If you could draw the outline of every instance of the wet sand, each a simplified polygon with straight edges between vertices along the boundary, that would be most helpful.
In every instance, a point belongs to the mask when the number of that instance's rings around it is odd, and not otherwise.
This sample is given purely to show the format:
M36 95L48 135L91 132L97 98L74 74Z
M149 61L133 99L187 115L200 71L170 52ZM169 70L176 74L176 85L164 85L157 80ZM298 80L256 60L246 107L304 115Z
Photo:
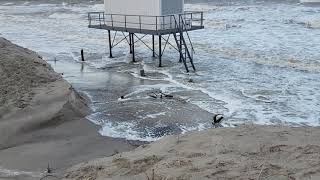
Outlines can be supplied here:
M98 135L98 128L86 119L84 118L90 111L86 97L77 93L69 83L63 79L61 75L53 71L49 64L44 61L35 53L27 49L17 46L0 37L0 76L2 80L0 83L1 100L0 113L0 179L40 179L49 164L59 178L66 167L94 158L107 156L112 154L133 149L135 146L129 144L126 140L104 137Z
M57 61L53 61L49 57L49 62L56 71L64 74L63 77L73 84L76 89L89 95L92 101L91 105L94 110L87 118L96 124L101 126L100 133L106 136L135 140L148 141L156 140L165 135L172 134L177 134L192 129L198 129L202 124L211 127L212 114L189 102L190 99L200 101L210 101L208 95L199 91L182 88L177 88L176 85L169 81L164 74L153 72L147 72L145 78L135 73L144 66L142 62L132 63L131 58L125 62L114 57L112 64L101 68L97 68L90 66L91 62L99 58L92 54L85 54L86 60L84 63L76 62L72 59L60 56L56 57ZM170 96L161 98L160 91Z

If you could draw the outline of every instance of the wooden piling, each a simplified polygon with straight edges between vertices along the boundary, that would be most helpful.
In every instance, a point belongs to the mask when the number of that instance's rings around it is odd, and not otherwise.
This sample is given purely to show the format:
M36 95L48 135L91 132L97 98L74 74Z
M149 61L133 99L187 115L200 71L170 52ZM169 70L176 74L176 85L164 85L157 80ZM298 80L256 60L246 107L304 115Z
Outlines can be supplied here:
M112 58L113 57L112 53L112 49L111 36L111 32L112 31L108 30L108 34L109 48L109 58Z
M145 77L145 75L146 77L145 72L143 68L141 71L140 69L140 76Z
M84 52L82 48L81 50L81 61L85 61L84 56Z

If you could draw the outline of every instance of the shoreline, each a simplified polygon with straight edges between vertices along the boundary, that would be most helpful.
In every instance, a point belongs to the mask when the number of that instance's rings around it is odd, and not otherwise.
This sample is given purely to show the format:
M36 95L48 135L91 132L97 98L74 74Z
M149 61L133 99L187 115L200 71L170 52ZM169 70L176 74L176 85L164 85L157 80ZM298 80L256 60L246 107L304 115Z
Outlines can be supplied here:
M0 38L0 76L3 80L0 84L1 88L0 125L0 179L39 179L38 176L43 174L49 164L54 171L59 177L64 171L64 169L72 165L95 158L111 155L115 152L121 152L134 149L136 146L129 143L124 139L119 139L108 137L102 137L98 132L98 127L84 117L90 112L85 98L75 91L71 85L61 77L58 73L54 72L50 65L34 52L11 43L3 38ZM20 176L18 172L23 172ZM13 175L9 173L14 171Z

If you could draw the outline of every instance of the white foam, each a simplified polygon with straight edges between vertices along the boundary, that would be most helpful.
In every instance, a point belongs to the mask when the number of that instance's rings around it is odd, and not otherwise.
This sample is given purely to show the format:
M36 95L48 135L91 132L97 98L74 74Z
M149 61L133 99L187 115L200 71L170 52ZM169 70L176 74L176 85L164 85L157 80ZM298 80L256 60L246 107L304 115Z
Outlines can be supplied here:
M62 13L60 12L58 13L54 13L49 16L49 18L56 19L66 19L70 20L71 19L81 19L81 16L77 14L66 13Z
M228 114L231 114L237 110L242 106L242 102L241 101L234 98L229 97L229 95L225 94L222 95L211 92L205 88L199 87L198 88L196 83L192 83L178 82L180 81L174 79L172 74L167 70L162 70L156 69L142 62L143 68L146 72L153 72L160 73L165 75L167 76L162 79L170 82L173 84L166 84L146 85L139 86L141 87L158 88L163 91L165 91L170 88L175 87L176 89L180 87L185 89L197 91L201 91L202 93L206 94L213 99L222 101L227 103L224 107L228 109ZM188 101L195 105L211 113L222 113L220 112L215 112L210 106L210 104L201 103L192 101ZM134 77L143 79L154 80L160 80L147 77L142 77L140 76L136 73L131 73ZM195 74L186 74L187 77L193 77L191 76Z
M108 119L100 120L96 120L98 119L94 116L97 116L101 114L100 112L92 114L86 118L98 125L102 126L102 127L99 131L99 133L103 136L105 136L117 138L123 138L128 140L132 140L147 141L151 142L160 139L158 138L154 138L149 135L150 136L145 137L145 135L140 132L134 130L136 125L135 126L135 122L130 123L128 122L120 122L112 123L107 120Z
M157 118L158 116L162 116L166 115L166 112L158 112L160 113L149 114L145 116L148 118Z
M14 3L5 3L1 5L7 6L14 5Z
M146 141L151 142L157 140L161 138L154 138L149 135L150 136L144 137L140 132L132 130L134 129L134 124L128 123L117 123L117 125L111 124L113 123L106 122L100 130L100 134L104 136L107 136L119 138L124 138L128 140L133 140Z
M158 78L154 78L146 76L142 76L137 72L131 72L130 74L136 78L148 80L158 81L163 79ZM145 72L147 72L146 70Z
M213 6L205 4L185 4L185 9L189 11L200 11L207 12L215 10L218 10L219 8L221 9L222 7Z
M226 95L217 94L208 90L204 88L198 87L197 86L195 83L185 83L185 84L173 79L173 76L169 73L165 71L161 71L169 77L165 79L177 85L178 86L187 89L196 91L200 91L205 94L206 94L213 99L222 101L228 103L224 106L229 110L230 115L233 111L234 112L240 108L242 104L241 101L238 100L234 98L229 98L228 95L224 94ZM204 106L204 104L191 101L190 102L211 113L218 113L211 110L208 106Z
M1 167L0 168L0 176L3 177L9 177L7 178L14 177L24 175L36 178L40 178L42 174L43 173L33 172L22 171L16 170L5 169Z
M307 27L315 29L320 29L320 20L312 20L314 21L310 21L307 23Z
M95 4L90 7L89 8L95 11L104 11L105 6L103 5L105 4Z
M195 126L191 126L179 125L179 128L183 131L180 133L184 134L191 131L201 131L207 129L211 127L211 125L207 123L199 123Z

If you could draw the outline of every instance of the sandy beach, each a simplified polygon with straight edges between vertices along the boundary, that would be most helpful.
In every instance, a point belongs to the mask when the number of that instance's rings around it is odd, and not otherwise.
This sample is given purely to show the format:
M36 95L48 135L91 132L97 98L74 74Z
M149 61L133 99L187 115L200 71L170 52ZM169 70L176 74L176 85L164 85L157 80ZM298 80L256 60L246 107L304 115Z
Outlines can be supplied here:
M98 128L86 119L84 118L90 111L86 97L76 92L69 83L64 80L60 74L54 72L50 65L43 60L36 53L13 44L2 38L0 40L0 76L2 80L0 82L0 105L0 179L39 179L49 164L58 176L67 167L73 164L79 163L94 158L101 157L112 154L116 151L125 151L134 148L124 140L103 137L98 134Z
M149 145L142 146L131 152L124 153L120 153L111 157L103 158L80 164L69 169L65 175L65 179L71 179L124 180L134 179L171 180L183 179L186 180L215 179L258 180L256 179L265 180L288 180L307 179L316 180L320 178L320 142L319 138L320 132L320 128L295 128L275 126L244 125L236 128L226 128L212 129L200 132L194 132L178 136L169 136L162 139Z

